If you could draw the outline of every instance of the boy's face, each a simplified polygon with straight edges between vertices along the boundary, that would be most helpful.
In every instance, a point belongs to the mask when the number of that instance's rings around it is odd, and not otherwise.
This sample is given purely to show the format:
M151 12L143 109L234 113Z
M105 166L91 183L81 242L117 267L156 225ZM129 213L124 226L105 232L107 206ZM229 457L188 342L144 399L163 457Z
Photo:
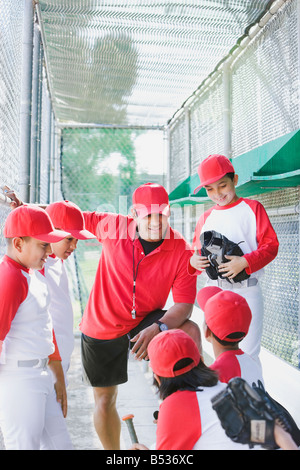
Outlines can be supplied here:
M143 218L135 217L138 227L139 234L142 239L146 241L153 242L160 241L164 237L169 225L167 216L161 214L157 214L153 213Z
M14 241L14 246L17 251L17 261L27 268L38 270L42 269L48 257L52 252L50 243L47 243L37 239L30 237L17 237Z
M204 186L206 190L208 197L219 206L225 206L234 202L238 200L238 197L235 190L235 186L237 185L238 179L238 175L235 173L233 181L229 176L225 176L217 181L208 185Z
M51 245L52 251L54 255L63 260L66 260L73 252L76 249L77 245L78 239L71 237L67 237L62 240L56 243L52 243Z

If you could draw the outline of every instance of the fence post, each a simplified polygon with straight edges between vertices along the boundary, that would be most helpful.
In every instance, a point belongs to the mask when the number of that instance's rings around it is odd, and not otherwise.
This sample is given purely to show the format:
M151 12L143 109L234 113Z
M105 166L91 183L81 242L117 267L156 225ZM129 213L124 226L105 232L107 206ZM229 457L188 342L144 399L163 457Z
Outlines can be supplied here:
M224 152L227 157L231 159L232 155L232 130L231 113L232 109L231 102L231 76L230 61L224 64L222 71L223 82L224 102L223 117L224 135Z
M167 172L166 171L167 174L166 189L168 193L171 191L171 150L170 131L170 127L168 127L167 130Z
M186 106L185 111L185 139L186 159L186 164L187 172L186 177L192 176L191 175L191 141L190 120L190 110Z
M23 35L22 65L21 82L20 123L20 143L19 147L20 157L20 197L25 201L29 201L30 195L30 166L31 132L31 110L32 88L32 68L33 46L33 23L34 13L32 0L24 0L24 12Z
M42 71L41 70L41 37L38 25L35 21L34 26L33 49L32 78L32 106L31 139L31 143L30 186L30 202L35 203L39 202L38 193L39 171L40 169L39 164L39 145L40 137L39 135L40 125L39 121L40 117L39 113L40 99L40 83Z

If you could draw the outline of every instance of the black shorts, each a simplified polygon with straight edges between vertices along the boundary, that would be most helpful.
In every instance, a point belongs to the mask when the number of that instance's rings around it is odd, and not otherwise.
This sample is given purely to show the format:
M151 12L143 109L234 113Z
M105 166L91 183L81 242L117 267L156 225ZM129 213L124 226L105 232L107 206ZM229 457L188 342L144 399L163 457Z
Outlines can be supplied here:
M82 334L81 343L81 351L83 370L83 374L85 381L94 387L106 387L118 385L127 382L128 378L127 367L129 351L134 344L129 341L139 332L161 318L164 314L166 310L157 310L150 313L133 329L127 334L118 338L107 340L96 339Z

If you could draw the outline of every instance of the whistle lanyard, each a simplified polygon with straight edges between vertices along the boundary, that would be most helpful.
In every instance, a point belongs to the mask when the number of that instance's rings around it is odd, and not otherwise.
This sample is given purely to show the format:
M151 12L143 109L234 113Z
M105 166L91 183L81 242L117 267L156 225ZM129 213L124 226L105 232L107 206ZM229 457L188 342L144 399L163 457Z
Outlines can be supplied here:
M137 318L136 317L136 282L138 271L139 265L143 259L143 257L138 263L136 269L135 269L134 250L134 244L133 246L133 286L132 305L132 309L131 314L133 319Z
M143 254L146 254L145 255L137 264L136 268L135 269L134 250L134 243L133 246L133 254L132 252L133 258L133 286L132 305L132 309L131 314L133 319L137 318L136 317L136 280L137 278L139 265L146 255L148 255L152 252L154 251L163 243L164 239L162 239L157 242L149 242L140 239L141 244L143 249Z

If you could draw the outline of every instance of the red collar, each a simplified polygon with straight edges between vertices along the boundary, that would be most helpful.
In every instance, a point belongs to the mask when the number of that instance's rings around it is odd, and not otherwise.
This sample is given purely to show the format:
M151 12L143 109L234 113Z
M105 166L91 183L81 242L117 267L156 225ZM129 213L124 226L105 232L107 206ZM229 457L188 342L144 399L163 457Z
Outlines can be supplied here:
M219 210L223 210L232 209L230 208L234 207L239 204L243 201L243 198L239 198L238 200L234 202L224 206L220 206L218 205L214 206L214 209Z
M11 258L7 255L4 255L3 260L7 261L11 264L17 268L22 270L28 273L32 273L34 271L30 268L28 268L19 263Z

